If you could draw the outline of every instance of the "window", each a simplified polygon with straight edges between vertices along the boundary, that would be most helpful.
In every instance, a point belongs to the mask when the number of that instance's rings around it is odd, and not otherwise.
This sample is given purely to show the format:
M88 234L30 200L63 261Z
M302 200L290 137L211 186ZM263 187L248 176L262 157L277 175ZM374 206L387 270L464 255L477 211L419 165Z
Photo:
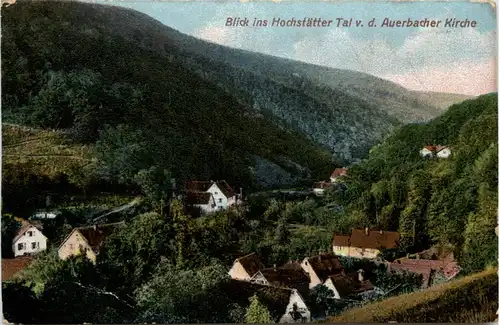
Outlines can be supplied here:
M74 248L74 245L72 244L69 245L71 250L72 249Z
M23 250L24 245L22 244L24 243L18 243L18 246L17 247L19 251Z
M219 203L222 203L222 198L219 198Z
M29 231L27 232L28 236L29 237L33 237L34 233L33 235L33 231Z
M218 192L214 192L215 195L218 195Z
M31 245L32 249L36 249L37 247L37 243L36 242L32 242Z

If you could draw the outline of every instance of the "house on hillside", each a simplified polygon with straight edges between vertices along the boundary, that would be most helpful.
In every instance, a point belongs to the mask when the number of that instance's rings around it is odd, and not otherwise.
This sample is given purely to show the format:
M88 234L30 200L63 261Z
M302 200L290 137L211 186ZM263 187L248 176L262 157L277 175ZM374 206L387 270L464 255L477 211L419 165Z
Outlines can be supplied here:
M352 232L350 236L342 235L335 235L333 239L332 248L334 253L338 255L362 258L375 258L385 249L393 249L399 247L400 234L397 232L378 230L371 230L368 228L363 229L352 229Z
M343 177L347 176L348 169L344 167L342 168L335 168L330 177L330 181L331 183L335 183L337 182Z
M229 273L232 279L246 281L250 281L255 274L259 271L265 268L264 264L260 260L257 254L253 253L238 258L234 261Z
M429 145L424 147L420 150L420 154L422 157L431 158L437 157L438 158L449 158L451 155L451 150L448 146L444 146L438 145L437 146L433 145Z
M292 289L296 289L302 296L306 296L308 293L310 280L308 275L302 268L298 262L294 264L290 263L283 266L262 269L255 273L250 280L250 282L259 284Z
M297 290L243 281L232 280L221 288L224 293L230 297L233 302L245 309L250 305L250 298L256 295L260 302L267 308L270 313L272 318L275 323L307 323L311 321L311 313L304 299Z
M364 279L364 270L358 270L357 272L350 274L339 274L333 275L328 277L324 284L325 286L334 292L334 299L344 299L350 296L355 295L373 290L373 284L368 280Z
M31 261L33 257L27 256L23 257L4 259L1 260L2 275L2 282L9 281L13 280Z
M29 222L25 220L21 220L21 226L14 238L12 243L12 247L15 257L19 256L30 255L43 251L47 248L47 238L41 231L42 227L40 223L33 222Z
M308 274L309 278L309 288L311 289L318 285L324 284L329 277L334 275L341 274L344 272L343 268L338 257L331 253L324 253L311 257L307 257L302 261L301 266L306 273Z
M313 184L313 191L315 195L319 196L323 195L325 190L332 187L332 183L325 181L321 181Z
M187 206L191 206L200 209L201 214L209 214L218 211L224 210L240 203L242 194L240 188L240 193L238 194L232 189L226 181L222 180L223 181L187 181L185 184L185 202Z
M105 238L111 234L118 228L124 225L124 222L115 223L74 228L68 236L63 241L58 250L59 258L64 260L71 256L75 256L84 254L87 258L95 264L101 246Z
M60 212L58 211L54 211L41 210L34 212L29 218L30 220L43 219L53 219L57 217L57 214L58 216Z

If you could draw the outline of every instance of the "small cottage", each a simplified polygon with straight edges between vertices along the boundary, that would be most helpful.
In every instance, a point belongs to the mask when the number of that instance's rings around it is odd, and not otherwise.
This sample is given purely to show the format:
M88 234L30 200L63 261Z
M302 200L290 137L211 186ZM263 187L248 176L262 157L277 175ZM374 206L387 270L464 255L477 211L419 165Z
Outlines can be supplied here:
M444 146L438 145L437 146L433 145L429 145L424 147L420 150L420 154L422 157L431 158L437 157L438 158L443 158L445 159L450 157L451 155L451 150L448 146Z
M260 270L265 268L264 264L261 262L257 254L253 253L238 258L234 261L229 273L232 279L246 281L250 281L255 274Z
M430 146L425 146L420 150L420 154L422 157L426 157L430 158L434 157L434 153L436 148L435 146L432 146L428 145Z
M397 232L378 230L371 230L368 228L363 229L352 229L351 236L341 235L335 235L333 239L332 248L334 253L338 255L355 257L360 258L375 258L385 249L393 249L399 247L400 234Z
M13 240L12 245L13 252L15 257L19 256L35 254L44 250L47 248L47 237L43 235L41 230L42 228L41 224L34 222L29 222L21 219L21 226Z
M335 168L330 177L330 179L331 183L335 183L337 182L343 177L347 176L348 169L344 167L344 168Z
M334 254L330 253L324 253L316 256L306 258L302 261L301 266L306 273L308 274L310 282L309 283L309 288L311 289L318 285L324 284L328 277L334 275L343 273L343 268L340 262L338 257Z
M442 158L445 159L450 157L451 155L451 150L449 147L445 146L436 146L436 155L438 158Z
M309 288L309 276L302 268L298 262L294 268L292 263L280 267L266 268L259 271L251 278L251 282L260 284L292 289L296 289L303 296L307 295Z
M243 281L232 280L227 284L222 287L223 292L229 296L233 302L239 305L244 309L248 308L252 296L256 295L260 302L267 308L270 313L272 318L275 323L307 323L311 321L311 313L303 298L297 290L265 285Z
M58 250L59 257L64 260L71 256L84 255L95 264L101 246L105 238L111 234L119 227L123 226L124 222L115 223L74 228L70 234L63 241Z

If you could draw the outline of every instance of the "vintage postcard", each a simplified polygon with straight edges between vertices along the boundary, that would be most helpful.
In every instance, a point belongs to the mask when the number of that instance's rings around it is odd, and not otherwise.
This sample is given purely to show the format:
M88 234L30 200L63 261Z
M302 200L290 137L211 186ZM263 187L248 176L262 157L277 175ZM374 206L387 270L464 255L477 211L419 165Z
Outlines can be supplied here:
M85 324L287 323L496 322L498 302L498 174L497 53L496 8L491 3L443 1L439 2L285 1L47 1L2 1L1 21L2 213L2 315L4 323Z

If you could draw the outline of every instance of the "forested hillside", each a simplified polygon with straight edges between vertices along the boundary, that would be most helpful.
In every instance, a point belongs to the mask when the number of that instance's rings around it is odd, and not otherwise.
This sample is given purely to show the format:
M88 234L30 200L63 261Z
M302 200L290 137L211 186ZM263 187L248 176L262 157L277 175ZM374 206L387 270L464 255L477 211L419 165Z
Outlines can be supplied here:
M364 227L368 225L383 229L398 230L403 236L402 251L422 248L432 244L452 244L460 258L462 267L468 272L476 271L497 263L497 238L494 231L497 223L498 145L497 132L497 94L489 94L451 106L445 114L424 125L408 125L401 128L380 145L373 148L368 158L350 169L347 190L332 193L324 200L345 206L345 211L337 218L333 227L339 232L347 232L352 227ZM427 159L420 156L419 150L427 145L448 145L453 152L449 159Z
M90 145L95 163L80 171L79 186L84 187L97 180L123 184L134 184L134 176L141 170L166 170L180 182L186 179L225 179L236 187L242 185L247 188L260 185L255 179L277 179L271 185L296 182L313 177L324 177L335 164L332 154L293 130L286 129L239 103L236 94L230 94L190 72L179 63L142 48L133 42L107 32L107 25L102 25L100 20L104 14L106 23L113 21L105 13L124 10L101 6L70 2L20 2L4 9L2 48L3 69L2 74L2 112L4 121L41 128L64 130L65 142ZM270 170L279 176L265 174Z
M163 148L162 153L152 153L155 161L170 161L164 164L181 177L220 177L220 170L227 170L228 180L245 184L254 177L248 167L260 156L269 167L262 170L276 170L276 163L281 169L278 178L294 183L305 176L325 176L326 168L331 168L332 162L326 150L334 155L334 161L347 162L363 157L370 147L401 122L426 120L439 114L444 107L419 100L415 94L393 83L357 72L331 69L228 48L204 42L178 32L141 13L123 8L74 2L21 2L4 9L3 36L3 109L5 121L43 127L71 129L76 141L95 141L107 124L113 129L124 123L121 133L129 133L125 126L133 120L134 128L142 130L135 137L154 138L154 144L144 150ZM451 102L464 99L460 96L449 95ZM183 159L178 161L178 153L182 153Z

